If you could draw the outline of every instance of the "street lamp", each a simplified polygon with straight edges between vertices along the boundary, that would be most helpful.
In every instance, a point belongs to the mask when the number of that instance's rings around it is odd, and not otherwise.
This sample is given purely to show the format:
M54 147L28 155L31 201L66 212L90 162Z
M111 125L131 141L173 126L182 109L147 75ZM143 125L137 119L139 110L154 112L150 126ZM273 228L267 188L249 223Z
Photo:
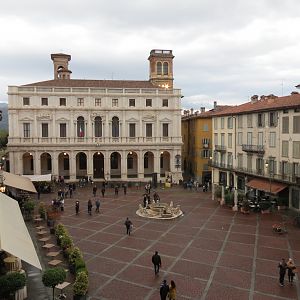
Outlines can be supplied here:
M267 172L268 170L269 176L268 175L269 179L269 199L271 196L271 173L270 166L271 168L270 163L271 162L266 161L265 165Z

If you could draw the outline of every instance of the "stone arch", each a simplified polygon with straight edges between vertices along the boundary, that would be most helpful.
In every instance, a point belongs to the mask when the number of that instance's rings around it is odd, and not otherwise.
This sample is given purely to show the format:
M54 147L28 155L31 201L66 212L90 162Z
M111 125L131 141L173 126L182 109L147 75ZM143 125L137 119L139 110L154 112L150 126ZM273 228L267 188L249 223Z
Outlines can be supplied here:
M127 178L137 178L138 176L138 157L137 153L133 151L129 151L127 155Z
M166 172L170 172L170 157L171 157L169 152L167 151L161 151L160 156L160 175L161 177L165 177Z
M93 156L93 178L97 179L98 178L105 178L104 176L105 172L104 167L104 157L103 153L99 152L95 152Z
M43 176L44 174L48 174L52 173L52 158L50 154L46 152L45 152L40 155L40 159L41 173Z
M78 152L76 155L76 179L85 178L87 175L87 155L83 152Z
M121 178L121 156L119 152L112 152L110 156L110 169L111 178Z
M22 155L23 164L23 175L33 175L34 173L34 164L33 157L32 153L28 152L27 152Z
M60 152L58 156L58 176L62 177L62 175L65 179L69 179L70 177L70 161L69 154L66 152Z
M84 137L85 135L85 122L84 117L80 116L77 119L77 137Z
M147 151L144 155L144 177L151 177L154 171L154 156L153 152L149 151Z

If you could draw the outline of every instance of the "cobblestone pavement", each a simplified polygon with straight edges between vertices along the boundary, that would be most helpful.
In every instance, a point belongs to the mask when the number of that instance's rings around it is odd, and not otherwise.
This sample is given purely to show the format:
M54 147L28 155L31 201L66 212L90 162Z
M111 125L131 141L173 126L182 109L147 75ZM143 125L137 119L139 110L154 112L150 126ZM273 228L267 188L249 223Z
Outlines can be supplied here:
M223 299L238 300L300 299L300 292L298 279L292 287L287 282L284 287L279 287L277 266L280 259L292 257L300 268L300 230L288 223L288 235L277 235L272 232L272 224L282 220L280 213L265 214L253 213L249 215L234 212L229 208L220 206L211 200L211 194L185 190L180 187L158 190L162 203L173 201L175 206L179 204L184 212L184 216L170 221L144 219L134 214L142 200L143 190L128 189L125 197L121 188L118 196L114 196L113 189L108 189L104 198L100 197L101 201L100 214L95 213L95 203L92 216L87 214L87 200L92 197L92 189L90 185L84 188L77 188L72 199L65 199L65 210L59 221L66 225L76 244L83 251L89 272L89 299L118 299L122 300L159 299L159 287L162 279L174 280L177 286L178 299ZM162 266L159 276L155 276L151 261L151 257L156 250L161 254ZM124 223L127 216L135 225L131 236L126 235ZM75 200L80 200L80 215L75 215ZM54 194L41 195L41 201L50 201ZM97 195L100 190L99 185Z

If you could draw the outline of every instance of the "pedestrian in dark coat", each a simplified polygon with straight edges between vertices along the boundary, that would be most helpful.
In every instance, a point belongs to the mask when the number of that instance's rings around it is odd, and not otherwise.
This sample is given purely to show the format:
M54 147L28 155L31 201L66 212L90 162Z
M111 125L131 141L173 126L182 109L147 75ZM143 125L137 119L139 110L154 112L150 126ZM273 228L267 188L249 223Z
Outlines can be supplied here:
M95 185L94 184L92 191L93 189L93 195L95 198L97 190L97 186Z
M96 212L98 212L99 214L100 210L99 212L100 206L100 201L98 197L95 202L96 206Z
M129 235L130 235L132 228L133 224L132 223L127 216L125 223L124 223L126 227L126 234Z
M292 259L290 257L287 263L288 277L288 278L290 285L293 285L293 281L295 274L297 268L296 267Z
M92 202L90 198L88 201L88 214L91 215L92 215L92 205L93 207Z
M104 197L105 193L105 186L102 186L101 192L103 197Z
M284 278L286 273L287 265L284 258L282 258L281 263L280 261L278 265L279 271L279 282L282 287L284 286Z
M159 270L161 266L161 258L159 254L158 255L158 251L155 251L155 253L152 257L152 262L154 266L154 271L156 276L159 272Z
M118 191L119 189L118 185L116 185L115 190L115 195L118 195Z
M79 213L79 201L76 201L75 206L76 215L80 214Z
M127 188L126 184L123 185L124 195L128 194L127 193Z
M167 296L169 292L169 287L166 280L163 280L163 281L160 287L160 294L161 300L166 300L167 298Z

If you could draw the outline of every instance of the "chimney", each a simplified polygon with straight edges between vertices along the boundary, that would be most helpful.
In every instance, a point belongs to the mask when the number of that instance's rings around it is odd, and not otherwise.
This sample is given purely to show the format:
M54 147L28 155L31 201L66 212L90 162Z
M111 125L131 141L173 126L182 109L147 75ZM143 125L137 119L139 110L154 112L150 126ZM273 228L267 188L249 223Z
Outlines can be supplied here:
M61 53L56 53L58 54L51 54L51 58L53 62L54 68L54 79L70 79L70 74L72 73L68 68L68 63L71 59L71 55L69 55Z
M255 95L251 96L251 102L254 103L258 101L258 95Z
M292 91L291 94L292 95L296 95L300 93L296 91Z
M192 108L190 109L191 115L193 115L194 109Z
M205 107L201 107L200 109L202 114L203 113L205 112Z
M217 101L214 101L214 109L218 108L217 107Z

